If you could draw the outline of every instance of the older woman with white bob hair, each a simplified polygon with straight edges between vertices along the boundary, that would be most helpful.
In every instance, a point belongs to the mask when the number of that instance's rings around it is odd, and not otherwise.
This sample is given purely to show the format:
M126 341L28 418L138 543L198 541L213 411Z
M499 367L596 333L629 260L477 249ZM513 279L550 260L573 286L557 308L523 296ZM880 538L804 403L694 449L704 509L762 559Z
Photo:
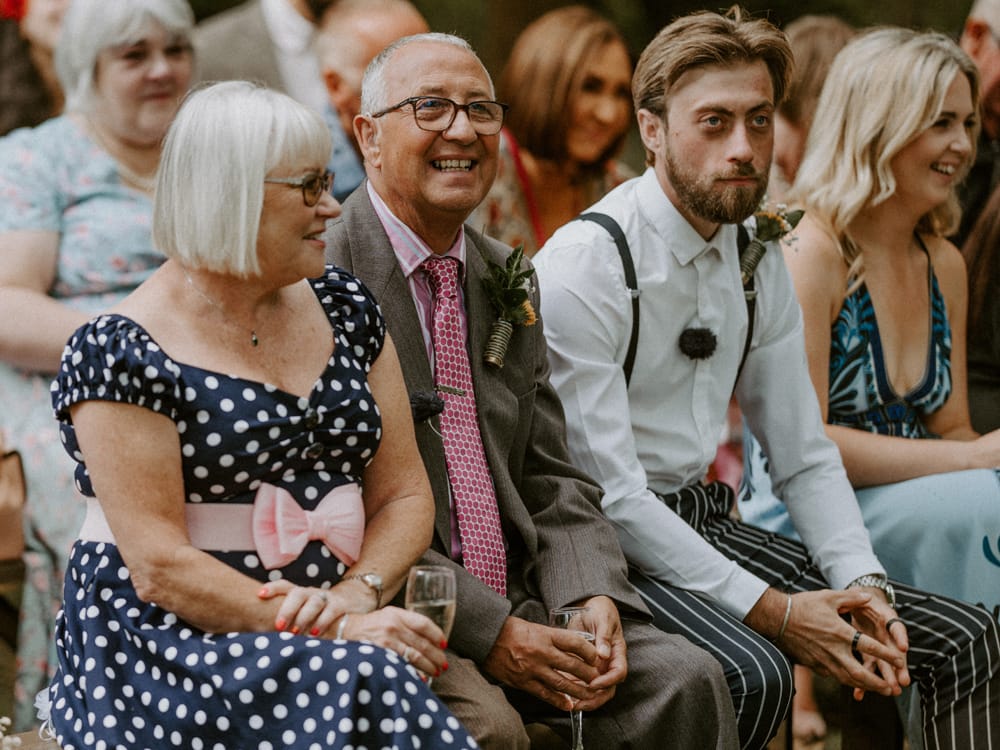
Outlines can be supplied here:
M170 260L123 302L81 327L66 346L52 399L88 510L66 577L63 613L56 624L60 666L49 688L49 724L61 746L158 747L167 744L201 747L474 747L474 741L421 680L446 669L444 633L427 616L385 605L394 596L431 538L434 504L416 445L399 363L375 301L357 278L324 263L326 222L340 214L325 167L331 138L319 115L281 94L241 81L199 88L188 98L167 135L157 183L153 235Z
M0 424L9 444L21 450L27 479L27 580L21 606L15 724L27 729L34 716L31 698L45 684L52 670L51 625L59 606L60 584L70 548L84 511L64 458L49 403L49 385L67 337L93 314L117 302L151 274L164 261L151 242L152 190L162 139L190 83L194 60L188 39L195 20L187 0L73 0L64 16L55 64L67 102L66 113L30 129L17 130L0 139L0 391L3 395Z

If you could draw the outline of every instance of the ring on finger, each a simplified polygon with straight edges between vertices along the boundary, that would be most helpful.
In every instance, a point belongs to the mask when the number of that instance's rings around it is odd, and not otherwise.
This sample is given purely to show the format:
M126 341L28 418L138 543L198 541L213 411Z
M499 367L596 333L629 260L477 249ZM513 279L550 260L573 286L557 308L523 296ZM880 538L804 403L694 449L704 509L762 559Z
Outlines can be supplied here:
M863 661L863 655L859 652L858 647L859 641L863 634L859 631L855 631L851 645L851 652L855 659L860 662Z
M404 661L408 663L410 662L410 652L413 650L411 646L407 645L401 655Z
M899 623L905 625L904 621L900 617L895 617L888 620L885 625L886 631L891 633L891 628L894 624Z

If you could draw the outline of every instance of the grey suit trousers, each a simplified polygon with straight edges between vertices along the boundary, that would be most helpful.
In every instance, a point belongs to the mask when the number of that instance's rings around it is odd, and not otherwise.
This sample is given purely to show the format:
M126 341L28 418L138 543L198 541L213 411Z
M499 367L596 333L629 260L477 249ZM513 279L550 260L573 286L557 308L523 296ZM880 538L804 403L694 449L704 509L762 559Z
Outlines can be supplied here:
M661 632L649 624L622 619L628 652L628 675L611 700L597 710L583 714L584 747L606 750L629 748L635 750L732 750L739 746L732 703L718 661L682 637ZM433 689L464 724L485 750L530 747L522 724L540 722L570 741L569 714L521 691L496 685L473 662L449 651L449 670L433 680Z

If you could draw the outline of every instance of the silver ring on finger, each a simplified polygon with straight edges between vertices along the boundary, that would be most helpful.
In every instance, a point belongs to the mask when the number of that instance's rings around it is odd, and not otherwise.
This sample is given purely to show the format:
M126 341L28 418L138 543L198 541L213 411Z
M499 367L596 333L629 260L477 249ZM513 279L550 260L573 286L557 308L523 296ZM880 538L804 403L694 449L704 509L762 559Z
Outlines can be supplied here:
M405 662L410 663L411 659L410 655L413 650L411 646L407 645L402 653L402 657Z
M851 647L851 652L854 657L857 661L862 662L864 658L858 649L859 641L863 634L859 631L855 631L852 642Z

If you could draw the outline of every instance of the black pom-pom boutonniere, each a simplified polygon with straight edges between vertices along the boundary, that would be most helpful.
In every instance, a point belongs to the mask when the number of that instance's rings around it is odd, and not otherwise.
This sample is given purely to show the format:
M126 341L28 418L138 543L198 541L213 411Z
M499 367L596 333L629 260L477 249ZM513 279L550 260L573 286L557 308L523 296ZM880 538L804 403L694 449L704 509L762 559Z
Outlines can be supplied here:
M702 327L688 328L682 331L679 341L679 347L684 354L694 360L707 359L713 355L717 346L717 337L710 329Z
M444 409L445 404L442 398L436 393L432 391L416 391L410 394L410 405L414 423L418 424L431 418L441 413Z

